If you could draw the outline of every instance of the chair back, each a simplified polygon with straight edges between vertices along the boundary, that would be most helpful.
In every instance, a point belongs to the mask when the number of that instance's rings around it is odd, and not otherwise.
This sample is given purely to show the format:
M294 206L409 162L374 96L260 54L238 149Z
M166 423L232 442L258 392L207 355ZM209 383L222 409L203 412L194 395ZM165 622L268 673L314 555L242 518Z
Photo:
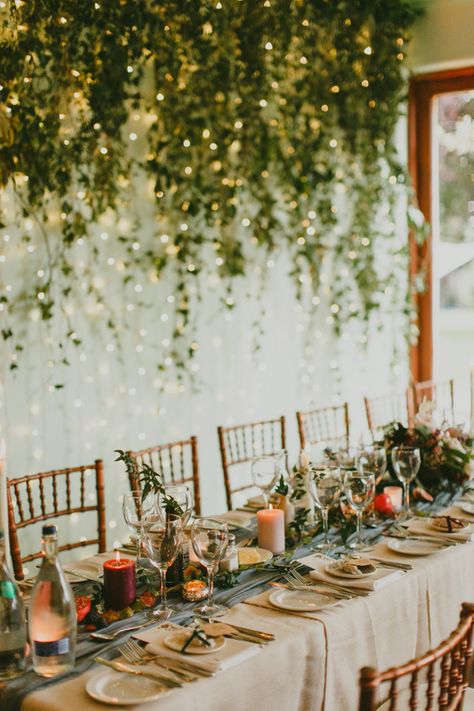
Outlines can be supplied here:
M454 418L455 405L454 398L454 380L451 379L445 382L436 382L432 380L419 382L413 384L413 395L415 410L415 414L418 410L420 405L424 399L436 402L438 409L442 409L449 412L452 418Z
M85 536L83 528L78 528L79 540L59 545L57 550L64 551L91 545L98 545L99 553L106 550L105 512L103 466L103 460L97 460L93 464L54 470L7 480L7 494L10 547L15 576L19 581L24 578L23 564L41 557L41 550L22 555L20 543L20 531L39 522L72 515L86 515L90 512L97 512L97 526L96 535L90 538Z
M350 427L348 402L341 405L315 409L310 411L303 412L299 411L296 414L301 450L308 444L318 444L323 443L327 446L336 449L349 447Z
M201 509L197 437L192 436L188 439L158 445L137 451L129 451L128 453L135 465L134 469L128 471L131 491L141 490L142 486L137 473L143 464L148 464L161 476L164 484L187 484L191 486L194 499L194 510L197 515L201 514Z
M402 393L392 393L371 398L364 397L364 402L368 426L374 440L378 438L377 430L380 430L390 423L396 421L406 426L410 425L413 420L413 407L412 394L409 389Z
M239 465L249 462L258 456L275 455L286 449L285 416L274 419L227 427L220 426L217 428L228 510L232 509L234 495L254 488L254 484Z
M418 709L454 711L456 709L462 709L463 697L468 684L468 677L472 653L472 639L474 623L474 603L463 603L459 624L449 637L433 650L398 667L393 667L382 673L371 667L365 667L361 669L359 681L360 690L359 703L359 711L373 711L380 706L377 698L380 694L380 684L389 683L389 711L396 711L403 707L398 703L401 699L399 680L409 681L409 711ZM421 673L426 674L426 683L420 684ZM420 702L424 695L424 704ZM408 708L404 702L403 709Z

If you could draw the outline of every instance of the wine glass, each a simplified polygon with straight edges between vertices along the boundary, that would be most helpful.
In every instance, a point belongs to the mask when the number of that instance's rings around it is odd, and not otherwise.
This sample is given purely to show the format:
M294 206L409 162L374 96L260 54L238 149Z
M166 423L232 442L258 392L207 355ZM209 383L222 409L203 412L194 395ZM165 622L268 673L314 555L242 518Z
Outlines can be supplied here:
M182 527L180 515L168 514L165 520L153 515L144 521L144 545L147 556L151 564L160 572L160 603L148 616L154 619L167 620L172 611L167 605L166 584L166 574L169 567L173 564L180 550L182 539Z
M227 524L203 518L198 518L193 521L191 539L194 552L201 563L207 568L208 574L208 579L209 593L207 602L195 609L195 612L201 616L208 618L217 617L227 613L228 607L213 602L214 586L214 575L220 561L224 558L228 542L228 529Z
M361 530L363 511L373 495L375 490L375 478L373 474L362 474L357 470L347 470L344 474L344 492L349 503L356 512L357 519L356 538L354 542L350 544L350 547L359 550L365 548L365 545L361 538Z
M279 462L277 457L265 455L253 459L251 466L252 479L256 487L261 490L264 500L265 508L268 508L269 496L271 491L277 482L280 471Z
M312 468L309 473L310 491L312 497L317 507L321 510L321 514L323 523L324 539L322 543L316 545L315 549L321 550L326 553L335 547L329 540L328 532L329 528L328 517L329 508L335 503L340 493L341 484L340 477L340 470L333 467L326 467L321 469L317 468Z
M339 467L343 470L355 469L359 454L359 450L354 447L348 447L339 449L334 452L334 459Z
M170 512L181 518L183 531L188 523L193 509L193 497L189 486L182 484L171 484L163 486L163 491L158 494L157 503L158 512L164 520Z
M369 474L373 474L374 478L374 483L373 494L369 502L368 508L369 518L365 520L370 523L375 523L376 519L374 515L374 503L376 486L381 481L386 470L387 464L386 452L383 446L374 444L370 445L363 445L359 452L356 462L358 471L364 475Z
M409 484L416 477L421 465L421 456L419 448L403 446L393 447L391 455L393 467L396 475L403 486L404 500L404 510L399 517L404 519L408 517L410 512L409 493Z
M156 503L155 495L151 493L144 498L142 490L134 490L123 495L122 504L123 515L128 528L136 535L137 541L137 550L136 559L138 564L140 558L143 535L143 524L144 518L152 512Z

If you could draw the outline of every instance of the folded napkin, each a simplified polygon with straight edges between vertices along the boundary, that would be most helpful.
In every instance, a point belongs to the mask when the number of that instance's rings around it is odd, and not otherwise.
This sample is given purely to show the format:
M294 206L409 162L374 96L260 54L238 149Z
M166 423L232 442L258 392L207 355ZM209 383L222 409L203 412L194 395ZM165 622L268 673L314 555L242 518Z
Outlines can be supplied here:
M255 514L249 512L230 511L225 513L211 516L210 519L218 521L226 522L231 526L244 528L252 525L255 521Z
M104 553L89 557L82 560L64 564L63 567L69 582L79 582L82 575L84 579L98 580L102 578L103 574L103 564L104 562L113 558L115 554L111 552ZM132 559L134 556L127 554L126 557Z
M187 665L191 665L206 672L215 673L231 668L243 662L257 654L262 647L256 644L229 638L225 638L225 644L218 652L202 655L183 654L170 649L164 644L164 639L174 631L182 631L184 627L168 623L157 628L135 633L134 637L148 643L146 650L152 654L158 654L179 661L185 661Z
M325 571L326 566L331 563L331 559L322 559L317 555L310 555L299 559L299 562L311 568L310 574L310 578L317 583L326 583L347 588L351 588L355 590L374 591L386 586L404 575L404 571L385 568L383 567L377 567L375 572L371 575L367 577L354 579L347 577L337 577Z
M426 519L414 518L416 519L411 519L404 524L409 534L418 535L429 536L443 541L447 541L451 540L455 541L466 542L474 540L474 526L472 523L466 528L460 531L450 533L433 528L431 523L431 519Z

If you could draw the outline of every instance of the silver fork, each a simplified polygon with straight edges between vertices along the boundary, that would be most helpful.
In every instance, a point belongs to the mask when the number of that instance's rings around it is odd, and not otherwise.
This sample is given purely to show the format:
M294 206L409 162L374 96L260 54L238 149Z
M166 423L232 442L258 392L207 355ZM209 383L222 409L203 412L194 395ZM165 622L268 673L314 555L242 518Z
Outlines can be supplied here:
M347 596L349 598L357 596L365 596L369 594L369 591L363 590L356 590L353 588L349 588L335 584L327 582L322 582L321 585L326 588L339 594ZM290 575L294 576L296 583L301 585L306 586L310 585L307 580L296 571L292 569L289 574Z
M302 583L298 581L294 578L287 574L284 574L283 577L287 583L289 588L296 590L303 591L314 592L333 599L344 600L348 600L351 596L345 593L334 590L326 589L317 585L306 582Z
M181 662L170 659L166 660L158 655L152 654L148 652L133 639L129 639L128 641L118 647L118 650L130 664L140 664L152 662L172 673L176 675L180 680L190 682L199 678L202 676L197 669L195 673L188 668L181 668Z

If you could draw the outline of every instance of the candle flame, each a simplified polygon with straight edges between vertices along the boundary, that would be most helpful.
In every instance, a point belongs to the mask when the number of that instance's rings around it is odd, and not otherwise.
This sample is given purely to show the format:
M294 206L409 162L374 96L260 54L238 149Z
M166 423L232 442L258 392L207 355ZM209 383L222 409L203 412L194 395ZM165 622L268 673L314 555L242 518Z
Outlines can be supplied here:
M117 549L115 552L115 562L118 563L119 563L121 559L120 558L120 553Z

